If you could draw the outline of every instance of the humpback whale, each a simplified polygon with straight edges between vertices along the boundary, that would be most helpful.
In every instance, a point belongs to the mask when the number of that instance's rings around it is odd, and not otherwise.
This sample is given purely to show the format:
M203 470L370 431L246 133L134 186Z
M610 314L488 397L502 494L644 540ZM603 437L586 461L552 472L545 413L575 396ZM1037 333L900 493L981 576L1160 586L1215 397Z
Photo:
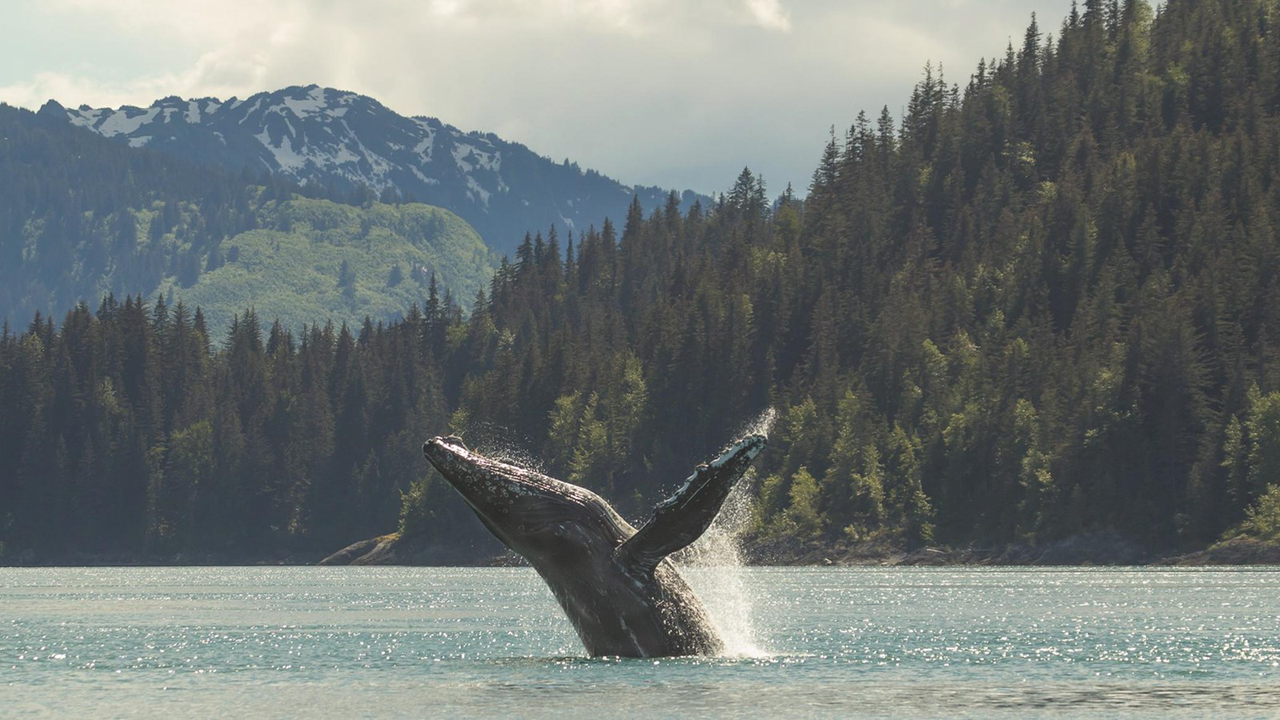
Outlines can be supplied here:
M749 435L712 460L698 466L677 493L657 504L649 520L636 531L602 498L590 490L472 452L456 437L436 437L423 444L424 456L462 496L481 521L507 547L524 557L547 583L591 656L651 657L718 654L724 646L701 603L666 557L692 543L709 527L732 488L767 442L763 435Z

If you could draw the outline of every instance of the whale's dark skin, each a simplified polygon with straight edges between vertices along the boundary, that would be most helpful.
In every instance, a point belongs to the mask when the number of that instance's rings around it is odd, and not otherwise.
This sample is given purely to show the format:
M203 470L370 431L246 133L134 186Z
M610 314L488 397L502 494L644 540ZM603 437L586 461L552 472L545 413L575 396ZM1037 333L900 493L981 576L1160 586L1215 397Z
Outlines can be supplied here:
M592 656L650 657L718 654L724 646L700 602L666 557L692 543L709 527L731 489L766 443L765 437L752 434L712 461L699 466L677 494L657 505L650 520L637 531L595 492L471 452L457 437L437 437L424 444L423 454L461 494L483 524L510 549L526 558L548 584Z

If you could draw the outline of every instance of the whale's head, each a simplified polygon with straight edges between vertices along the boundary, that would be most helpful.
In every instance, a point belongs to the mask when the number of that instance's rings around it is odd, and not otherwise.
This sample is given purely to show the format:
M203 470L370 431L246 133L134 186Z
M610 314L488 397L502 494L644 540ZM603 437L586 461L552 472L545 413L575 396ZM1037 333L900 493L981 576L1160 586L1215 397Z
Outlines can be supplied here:
M509 548L524 557L541 570L551 565L560 568L576 559L584 561L605 558L634 531L602 498L588 490L521 467L486 457L470 450L456 437L435 437L423 445L424 456L460 494L486 527Z

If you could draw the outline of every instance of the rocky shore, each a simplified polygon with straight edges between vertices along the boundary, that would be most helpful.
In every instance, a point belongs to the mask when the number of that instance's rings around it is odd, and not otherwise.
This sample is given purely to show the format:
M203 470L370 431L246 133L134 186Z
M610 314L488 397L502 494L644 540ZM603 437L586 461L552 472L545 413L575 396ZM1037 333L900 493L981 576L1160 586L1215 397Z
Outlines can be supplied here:
M960 547L926 546L908 548L886 539L830 545L783 539L744 537L743 550L749 565L818 566L1136 566L1280 565L1280 545L1238 538L1196 551L1156 553L1117 533L1091 533L1040 544L1020 543L988 547L972 546ZM392 534L355 543L322 560L320 565L438 565L505 566L523 564L513 553L477 553L474 548L433 544Z
M742 539L743 556L748 564L786 566L1166 566L1170 567L1280 565L1280 544L1238 537L1206 547L1154 552L1117 533L1093 533L1038 544L1020 543L996 546L905 546L887 539L830 544L748 536ZM0 566L139 566L302 565L521 566L524 560L493 542L480 547L464 544L448 545L390 534L357 542L325 557L316 554L281 551L264 555L219 554L130 555L117 553L45 556L29 551L0 555Z
M1154 564L1176 566L1223 566L1246 565L1280 565L1280 543L1267 543L1243 537L1237 537L1214 545L1206 549L1188 554L1165 558Z

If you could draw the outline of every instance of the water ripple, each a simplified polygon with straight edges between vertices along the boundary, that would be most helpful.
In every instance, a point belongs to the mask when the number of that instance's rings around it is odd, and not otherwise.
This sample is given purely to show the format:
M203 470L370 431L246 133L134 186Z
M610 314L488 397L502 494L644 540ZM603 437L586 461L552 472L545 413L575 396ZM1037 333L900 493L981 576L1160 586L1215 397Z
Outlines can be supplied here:
M905 569L757 568L736 572L739 632L761 650L729 657L644 660L583 657L580 643L544 585L530 569L382 568L96 568L88 569L0 569L0 705L7 714L134 715L382 716L436 714L715 715L1020 715L1048 711L1070 714L1280 714L1280 573L1270 570L1056 569ZM715 568L695 565L683 571L703 595L724 577Z

